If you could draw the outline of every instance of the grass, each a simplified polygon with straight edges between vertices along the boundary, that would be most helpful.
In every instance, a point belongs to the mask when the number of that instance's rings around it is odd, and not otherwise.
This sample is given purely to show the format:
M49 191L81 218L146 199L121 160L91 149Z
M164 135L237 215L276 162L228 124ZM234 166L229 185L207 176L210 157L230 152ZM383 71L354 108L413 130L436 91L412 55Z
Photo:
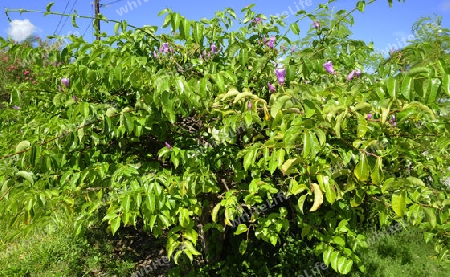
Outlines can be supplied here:
M350 277L391 277L404 276L427 277L439 277L450 276L450 264L449 260L439 262L435 255L433 242L425 243L423 236L423 232L417 228L410 227L401 231L379 241L364 251L363 250L360 254L366 268L366 273L352 273Z
M128 255L116 256L117 245L111 236L107 236L102 228L92 230L84 236L77 238L73 236L73 230L67 225L50 234L39 232L6 240L15 230L0 228L6 231L1 234L0 241L0 276L131 276L137 263ZM260 276L268 277L275 276L300 276L305 269L311 275L310 269L314 268L315 262L322 262L322 258L312 255L312 247L292 234L284 238L282 246L275 248L268 244L258 241L250 242L247 251L244 256L240 256L230 240L227 259L205 267L188 266L184 263L173 267L169 276ZM352 277L391 277L404 276L427 277L439 277L450 276L450 263L437 261L432 243L426 244L423 239L423 233L416 228L410 227L378 241L367 249L358 253L366 266L366 273L359 273L356 269L347 276ZM321 272L320 276L333 277L340 276L329 268ZM151 243L154 249L162 246ZM150 250L145 248L146 253Z
M100 272L108 272L108 276L128 276L134 266L132 262L125 260L119 260L111 254L113 245L105 239L91 233L90 236L95 237L96 243L90 240L89 237L73 237L73 231L69 226L65 226L53 233L49 234L42 232L35 232L26 236L21 236L5 241L8 233L12 233L14 230L9 229L6 233L2 233L0 244L0 276L100 276Z

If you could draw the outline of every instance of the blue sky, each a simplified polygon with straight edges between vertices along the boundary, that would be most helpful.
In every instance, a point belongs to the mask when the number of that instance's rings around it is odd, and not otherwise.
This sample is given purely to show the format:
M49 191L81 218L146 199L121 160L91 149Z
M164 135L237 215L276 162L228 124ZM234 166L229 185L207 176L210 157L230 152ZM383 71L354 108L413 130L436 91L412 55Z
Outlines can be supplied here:
M255 12L271 15L281 14L286 11L288 15L287 21L291 22L294 18L290 11L295 12L299 9L304 9L309 12L314 10L320 3L326 3L326 0L306 0L250 1L246 2L234 0L222 1L201 0L195 1L186 1L166 0L162 1L148 0L101 0L102 5L101 13L109 19L124 20L136 26L149 25L161 26L163 18L157 16L158 12L167 7L179 12L190 19L211 18L216 11L222 10L227 7L231 7L237 12L247 4L256 3ZM395 0L393 7L389 8L387 0L377 0L374 4L367 5L364 13L355 13L355 24L352 28L353 38L365 40L367 42L374 41L376 50L382 50L391 47L403 47L402 38L412 34L411 25L422 16L443 15L443 27L449 27L450 5L450 0L408 0L404 3L399 3ZM13 20L22 20L27 19L36 26L35 35L42 37L56 33L60 35L79 34L84 34L87 40L93 40L91 21L82 18L77 21L79 28L74 28L71 24L71 20L53 15L45 17L38 13L11 13L9 17ZM92 0L68 0L62 1L56 0L52 11L69 12L75 9L80 15L93 15ZM44 0L20 0L8 1L2 0L2 8L20 8L44 11L47 4L52 1ZM332 5L336 10L343 9L350 9L355 6L356 0L337 0ZM0 14L0 36L4 37L8 36L9 23L2 10ZM102 31L111 32L113 24L102 23ZM309 23L306 19L302 25L303 29L308 28Z

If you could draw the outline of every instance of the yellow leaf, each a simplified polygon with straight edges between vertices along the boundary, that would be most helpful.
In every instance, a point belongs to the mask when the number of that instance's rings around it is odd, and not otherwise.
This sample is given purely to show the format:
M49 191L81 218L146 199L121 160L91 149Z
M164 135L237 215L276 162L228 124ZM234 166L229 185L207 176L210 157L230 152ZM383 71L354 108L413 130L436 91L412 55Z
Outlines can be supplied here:
M315 197L313 206L310 209L310 211L315 211L320 207L323 202L323 194L318 184L314 183L311 184L311 185L313 188L314 193Z

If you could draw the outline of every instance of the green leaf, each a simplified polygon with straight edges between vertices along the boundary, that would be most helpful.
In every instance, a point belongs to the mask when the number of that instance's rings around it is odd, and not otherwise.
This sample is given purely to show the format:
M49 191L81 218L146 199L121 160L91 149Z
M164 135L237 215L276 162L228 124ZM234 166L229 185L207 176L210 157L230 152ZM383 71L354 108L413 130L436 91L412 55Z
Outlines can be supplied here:
M334 129L335 132L337 137L340 138L341 136L341 126L343 121L347 114L347 111L344 111L336 117L336 123Z
M240 234L248 231L248 227L244 224L239 224L236 231L235 230L234 235L238 235Z
M434 238L435 234L431 232L424 232L424 237L425 243L428 243Z
M245 66L249 58L249 56L248 49L246 48L242 48L239 53L239 60L242 67L246 67Z
M371 174L372 183L377 184L375 185L381 186L383 182L384 176L382 169L382 159L381 157L377 157L375 166Z
M222 73L217 73L215 76L215 80L218 87L221 92L225 91L225 83L224 79L222 75Z
M331 266L335 271L338 271L339 259L339 255L340 253L336 251L333 251L331 254L330 260Z
M128 195L123 199L122 204L123 212L126 213L128 213L130 211L131 199L131 195ZM126 224L125 222L124 224Z
M122 24L121 29L122 27L122 32L125 33L127 28L127 22L128 21L124 20L120 23L122 23L121 26Z
M298 184L298 183L295 179L291 179L290 181L289 190L288 189L289 195L296 195L301 193L306 190L308 190L308 186L307 188L306 184Z
M165 18L163 22L163 28L165 28L171 24L171 21L172 13L169 13ZM163 12L163 11L161 11L160 13L162 16Z
M188 240L191 241L195 246L198 239L198 233L193 229L186 229L183 234L183 237Z
M356 6L359 11L363 13L365 8L365 1L358 1Z
M191 261L193 260L192 255L193 255L197 256L201 255L201 253L197 251L193 245L190 241L185 240L183 243L184 248L183 250L185 254L187 254ZM188 255L188 253L191 254L191 255Z
M203 36L204 26L202 24L198 23L195 23L193 27L193 35L196 42L201 44L202 40L203 40Z
M298 164L302 160L299 158L294 158L286 160L282 166L282 171L283 175L289 174L289 170L294 166Z
M241 255L245 254L248 244L248 240L242 240L239 247L239 251L241 254Z
M290 28L293 32L295 35L299 35L300 31L300 29L297 23L292 23L290 26Z
M387 81L387 86L388 92L391 97L395 99L397 96L397 81L395 77L389 77Z
M303 210L304 203L306 200L307 196L306 194L301 196L300 196L298 200L298 203L297 204L302 214L304 213Z
M412 100L412 94L411 87L413 83L413 79L411 77L407 76L406 75L402 82L401 90L401 94L408 100Z
M270 174L273 174L278 167L277 152L278 151L274 150L271 155L271 158L269 164L269 168Z
M366 154L361 153L360 158L360 160L356 166L355 165L354 173L356 177L359 181L364 182L368 180L370 172L370 169L367 156L366 155Z
M134 129L134 123L129 114L127 113L123 114L123 116L124 124L126 128L129 133L132 133Z
M329 181L327 176L324 177L323 186L325 190L325 194L327 201L331 204L333 204L335 202L336 198L336 193L335 188ZM320 184L320 181L319 182Z
M183 228L187 228L190 222L189 214L189 210L185 208L180 208L179 214L179 218L180 226Z
M162 224L163 224L164 228L166 228L170 226L171 225L171 221L165 216L163 215L159 215L158 217Z
M429 75L430 71L428 68L424 67L416 67L414 68L413 68L408 71L408 75L411 76L416 76L418 75L423 76L425 77Z
M406 212L406 208L405 191L396 191L392 196L392 208L398 217L403 217Z
M218 211L219 211L221 207L221 203L219 202L212 210L211 214L212 218L213 223L214 222L217 222L217 217Z
M326 141L326 135L324 131L320 129L316 129L315 132L319 140L319 142L320 146L321 146L325 145Z
M353 260L345 258L344 256L340 258L339 257L338 268L339 273L346 275L347 274L351 271L353 263Z
M120 226L121 221L121 217L119 216L118 216L115 218L110 220L110 225L112 234L114 235L117 231Z
M434 208L428 207L424 207L423 209L426 215L428 221L433 228L436 228L437 224L436 210Z
M180 22L180 26L179 29L181 37L186 40L189 38L190 34L190 27L191 27L189 22L186 18L182 18Z
M30 147L31 145L29 141L26 140L21 142L16 146L15 153L23 152L22 151Z
M46 8L46 12L49 13L51 10L51 8L54 4L54 2L51 2L47 4Z
M77 15L73 15L72 18L72 23L73 27L78 28L79 28L76 23L76 19Z
M155 211L156 207L156 198L154 192L149 192L147 195L147 205L150 212L152 215Z
M10 103L11 105L15 105L20 106L21 104L21 95L19 89L15 88L16 89L12 89L10 99Z
M432 78L430 83L429 81L429 87L428 92L429 90L428 100L428 104L433 104L435 101L437 97L438 91L441 85L441 81L437 78L433 78Z
M32 172L24 171L20 171L16 173L16 176L18 176L22 177L28 181L32 184L34 184L33 174Z
M327 247L327 248L323 253L323 260L326 265L329 265L331 261L331 256L333 252L333 248L331 247Z
M309 157L308 156L311 152L311 138L309 134L309 132L304 132L302 137L303 149L302 154L303 158Z
M158 16L164 15L164 14L172 12L171 11L171 9L167 8L166 8L162 10L158 13Z
M443 76L442 81L442 87L444 91L444 93L445 93L450 96L450 75L448 74L447 74Z
M171 18L171 23L172 31L174 32L178 29L180 25L181 17L180 13L174 13Z
M122 68L121 64L118 64L115 68L114 72L115 74L115 79L119 81L120 82L122 82Z
M254 156L256 153L256 151L252 150L248 150L245 156L244 157L244 163L243 161L244 169L247 170L253 163Z
M105 116L103 120L103 134L108 136L112 136L111 131L111 119L109 117Z
M358 118L357 137L360 138L364 137L368 129L367 127L368 127L367 121L365 117L363 115L359 114L358 117Z
M280 169L284 162L285 153L286 155L286 150L284 149L279 149L277 152L277 165L278 169L279 167Z
M337 245L341 246L345 246L345 241L343 237L339 236L334 236L331 241L331 243L337 244Z

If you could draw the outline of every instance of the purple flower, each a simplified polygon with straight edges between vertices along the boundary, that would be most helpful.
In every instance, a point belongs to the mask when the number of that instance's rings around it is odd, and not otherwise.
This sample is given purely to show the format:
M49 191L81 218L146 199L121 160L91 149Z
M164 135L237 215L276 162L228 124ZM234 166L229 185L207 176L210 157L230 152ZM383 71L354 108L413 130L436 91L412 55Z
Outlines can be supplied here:
M262 23L262 18L257 17L256 19L255 17L254 23L255 21L257 25L258 24Z
M173 148L172 147L168 142L165 142L165 146L169 149Z
M372 119L373 115L372 114L368 114L367 117L368 120Z
M390 121L393 127L396 127L397 126L396 119L395 115L392 115Z
M269 81L268 83L269 91L271 92L275 92L275 88Z
M313 24L315 29L316 29L320 28L320 25L319 21L314 21Z
M295 47L293 46L292 45L291 50L292 53L295 52Z
M70 78L61 78L61 82L65 87L69 87L70 82Z
M162 46L162 50L165 54L166 53L169 51L169 44L167 43L163 43Z
M354 71L353 69L347 77L347 80L350 81L352 80L355 75L356 71L355 73L355 69Z
M335 70L334 69L331 61L329 61L325 63L324 62L323 66L326 70L328 73L333 74L335 73Z
M58 86L58 90L61 91L62 91L62 88L59 84Z
M355 74L356 77L360 77L361 73L362 72L358 69L356 69Z
M74 94L73 99L76 103L77 102L77 98Z
M247 106L248 110L251 110L252 108L252 102L250 101L249 100Z
M213 54L215 54L217 49L217 48L215 44L212 44L211 46L211 50Z
M286 69L282 68L278 68L275 70L276 76L277 74L278 81L280 84L284 84L285 80L286 73Z
M158 56L156 51L154 51L153 54L154 58L157 58Z
M286 52L286 46L282 45L281 48L282 51L285 52Z
M18 110L20 110L20 107L16 105L15 106L14 104L13 109Z
M272 48L274 47L274 42L275 44L276 37L272 36L269 38L268 45L271 49Z

